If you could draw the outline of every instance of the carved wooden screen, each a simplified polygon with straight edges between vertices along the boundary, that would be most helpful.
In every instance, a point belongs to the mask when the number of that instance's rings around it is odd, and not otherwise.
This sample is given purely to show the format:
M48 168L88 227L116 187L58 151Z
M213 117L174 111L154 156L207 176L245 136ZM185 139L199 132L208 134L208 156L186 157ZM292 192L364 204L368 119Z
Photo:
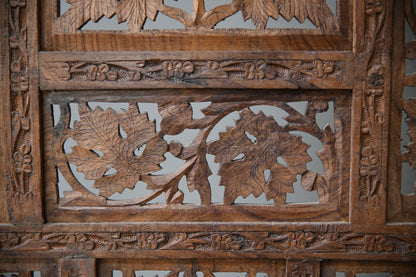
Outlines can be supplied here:
M409 71L415 58L416 11L411 0L337 0L332 8L323 0L277 0L187 1L188 9L179 8L166 0L67 0L67 11L58 0L4 0L0 6L1 46L1 135L0 275L40 276L147 276L156 272L157 276L360 276L366 273L376 273L380 276L416 276L416 224L414 178L409 193L402 184L416 166L414 153L416 103L409 87L415 86L415 74ZM104 18L116 18L125 31L85 30L84 26ZM182 30L145 30L144 26L162 14ZM296 185L317 196L313 203L292 203L289 199ZM219 28L224 20L238 15L253 28ZM299 21L298 29L276 28L272 23L279 19ZM167 159L174 161L174 170L165 171ZM189 203L188 195L196 193L198 201ZM262 198L267 204L243 200ZM321 147L311 147L306 138L316 142ZM330 119L327 125L320 123L323 116ZM317 168L310 165L312 159L321 165ZM187 143L178 138L187 133ZM303 28L306 20L313 28Z

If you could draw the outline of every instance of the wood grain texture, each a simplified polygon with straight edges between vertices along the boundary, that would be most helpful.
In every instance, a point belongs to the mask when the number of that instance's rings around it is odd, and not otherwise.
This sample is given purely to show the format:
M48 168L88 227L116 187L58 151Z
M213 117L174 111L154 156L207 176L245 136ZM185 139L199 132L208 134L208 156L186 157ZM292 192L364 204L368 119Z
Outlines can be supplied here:
M404 162L414 168L415 99L403 98L403 86L415 86L414 73L404 73L405 60L415 60L415 41L404 43L404 24L416 32L413 1L373 0L337 0L336 18L323 0L234 0L207 11L203 0L188 1L192 12L166 6L164 1L134 0L70 0L70 10L59 16L58 1L2 1L0 11L1 43L0 126L1 182L8 214L0 213L0 223L0 273L17 272L23 277L40 270L42 276L112 276L112 270L120 270L124 276L136 276L136 270L165 270L168 276L216 276L222 272L235 272L250 276L265 273L269 276L333 276L342 271L348 277L363 273L387 272L392 276L413 276L416 257L415 194L401 195L401 167ZM319 193L319 203L287 204L285 197L298 177L303 189ZM212 190L207 177L212 174L206 155L214 156L225 192L223 204L213 204ZM114 16L129 26L129 31L82 31L83 24ZM144 22L155 18L159 12L185 25L183 30L142 30ZM317 172L306 167L311 158L306 144L296 132L303 132L317 139L324 148L315 154L322 164L323 172ZM279 18L312 21L316 29L268 29L267 20ZM215 29L216 24L238 12L255 24L256 29ZM151 193L139 199L113 200L112 195L134 187L138 180L144 182ZM234 112L239 115L234 125L221 131L217 141L208 141L207 137L221 120ZM236 205L236 198L264 193L275 205ZM156 175L167 153L184 162L181 168L168 174ZM186 205L178 183L184 176L189 190L201 195L201 204ZM163 139L166 135L175 136L187 129L199 129L199 133L189 145ZM251 108L261 104L286 111L285 124L280 124L269 115ZM334 128L317 125L317 114L326 113L331 104L334 108ZM115 111L89 107L89 102L128 103L126 110ZM400 147L401 118L403 113L409 130L410 142L402 153ZM87 189L73 176L69 163L93 183L97 193ZM157 123L138 107L138 103L154 103L160 116ZM73 190L59 199L57 168ZM194 118L192 102L209 102L201 118ZM300 101L308 102L303 114L288 104ZM69 152L62 149L68 137L78 143ZM78 107L80 117L70 125L74 104ZM149 204L158 195L164 195L166 204ZM61 111L53 118L53 107Z

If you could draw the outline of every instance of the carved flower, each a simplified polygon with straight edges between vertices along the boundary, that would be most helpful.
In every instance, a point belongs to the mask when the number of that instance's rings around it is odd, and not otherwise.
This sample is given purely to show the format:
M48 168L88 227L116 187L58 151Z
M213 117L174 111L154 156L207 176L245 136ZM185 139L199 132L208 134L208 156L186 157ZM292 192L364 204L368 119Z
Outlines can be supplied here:
M370 84L377 87L383 86L384 84L385 67L381 65L374 65L369 71L367 75L368 80L369 84ZM367 90L366 93L370 93L374 95L381 95L383 92L383 90Z
M361 161L360 174L362 177L369 176L374 176L378 174L380 172L378 171L379 167L378 165L379 161L377 155L375 154L373 149L371 146L367 146L362 149L361 154L362 156Z
M293 248L304 249L307 245L309 242L313 241L314 237L314 236L312 233L308 232L307 233L301 232L291 232L286 235L286 236L288 239L287 244L288 242L288 247Z
M387 240L384 236L381 235L375 236L368 235L364 237L364 250L368 252L375 252L373 251L380 252L385 251L389 252L393 251L394 247L393 243L392 242Z
M275 76L275 71L274 73L272 69L270 69L265 61L261 60L262 61L259 61L255 64L251 63L247 63L244 65L245 73L245 78L250 80L255 79L264 79L265 77L269 79L273 79Z
M235 241L233 241L233 238L228 234L222 235L218 234L214 234L213 236L212 234L212 243L211 245L212 249L217 250L228 250L232 249L234 250L238 250L241 248L241 244L239 242Z
M99 81L103 81L107 79L111 81L113 81L117 79L117 72L114 70L110 70L110 69L109 65L105 64L101 64L99 65L90 65L87 69L87 77L88 79L93 81L97 80Z
M27 144L23 144L18 151L13 154L14 166L16 173L23 173L21 172L28 174L32 172L32 164L31 166L32 161L32 157L30 154L31 150L31 146Z
M164 76L167 78L176 77L181 78L183 77L185 73L192 73L194 70L194 65L190 61L186 61L183 63L179 61L172 62L170 61L166 61L162 64Z
M78 234L74 235L69 235L66 237L67 243L67 247L71 249L84 250L93 250L95 247L95 243L88 238L85 234Z
M138 234L138 244L139 248L146 249L157 249L159 244L159 243L164 242L166 238L164 234Z

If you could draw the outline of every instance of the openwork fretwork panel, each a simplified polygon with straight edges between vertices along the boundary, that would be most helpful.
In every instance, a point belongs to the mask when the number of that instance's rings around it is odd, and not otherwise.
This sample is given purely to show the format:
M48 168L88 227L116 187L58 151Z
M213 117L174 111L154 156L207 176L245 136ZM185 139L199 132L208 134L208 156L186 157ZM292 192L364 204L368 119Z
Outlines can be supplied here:
M60 207L112 207L121 206L158 208L167 206L182 209L176 204L186 204L209 207L220 211L245 204L243 209L254 210L287 211L289 214L270 214L270 219L291 219L297 212L309 209L321 217L342 220L346 216L341 198L342 193L347 193L348 163L344 155L348 153L349 137L349 98L347 94L330 94L318 97L311 93L287 99L289 95L268 91L243 94L227 91L229 97L218 99L225 91L202 91L197 98L188 95L186 91L164 91L157 97L139 91L137 96L103 96L87 95L72 96L68 93L49 93L45 105L48 139L45 146L48 151L47 161L51 163L46 169L49 175L54 176L55 183L48 184L52 200ZM312 192L312 203L294 203L290 199L296 188L307 194ZM54 198L58 191L60 198Z

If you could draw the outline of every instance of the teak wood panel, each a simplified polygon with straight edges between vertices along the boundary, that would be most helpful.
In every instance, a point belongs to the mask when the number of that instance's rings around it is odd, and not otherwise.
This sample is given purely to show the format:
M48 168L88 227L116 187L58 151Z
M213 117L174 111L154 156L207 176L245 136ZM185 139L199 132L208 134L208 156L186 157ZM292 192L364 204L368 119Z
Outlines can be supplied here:
M58 12L58 1L2 1L0 9L1 40L1 156L2 184L0 194L0 270L29 276L39 270L43 276L111 276L113 270L120 270L124 276L134 276L136 271L161 270L170 276L212 276L220 272L238 272L252 276L261 273L270 276L335 276L337 271L349 276L362 273L387 272L394 276L415 276L413 264L416 260L415 194L400 194L402 162L414 167L414 99L402 96L404 86L415 86L414 73L404 73L405 61L415 59L415 41L405 42L404 27L407 23L415 35L415 12L412 0L337 0L337 15L331 12L324 1L308 0L282 1L235 0L207 12L203 1L192 0L192 14L164 5L163 1L141 0L106 1L102 0L71 1L72 7L61 16ZM293 131L308 133L321 141L323 148L318 155L324 167L323 175L305 167L310 158L306 151L308 147ZM212 204L206 154L215 156L225 191L223 204ZM319 201L313 204L286 204L285 198L298 174L304 189L318 191ZM127 32L81 31L84 23L115 15L130 27ZM142 31L145 18L153 19L159 12L185 24L185 30L163 31ZM307 18L316 26L315 30L286 30L265 28L268 17L303 20ZM216 30L213 25L239 11L256 26L256 30ZM152 192L142 198L120 201L109 199L112 194L134 186L137 181L144 181ZM207 136L220 120L232 112L240 113L235 126L221 132L219 141L208 142ZM172 174L155 175L166 152L184 160L184 165ZM266 105L285 111L287 124L281 126L271 117L250 108L257 105ZM177 183L185 175L189 189L199 191L201 204L183 204L183 194ZM200 129L191 145L165 141L163 136L179 134L185 129ZM273 201L274 205L236 205L235 198L262 194ZM136 103L155 103L161 116L160 131ZM70 162L91 181L100 192L96 195L83 187L71 173ZM316 115L327 111L330 103L334 108L334 128L317 126ZM90 107L88 102L128 103L128 109L117 112ZM400 152L401 114L409 128L410 143ZM59 198L57 168L67 180L73 191ZM192 102L210 102L199 119L192 118ZM306 110L301 114L287 103L307 100ZM63 152L63 144L68 137L77 142L71 153ZM69 124L74 103L78 108L80 117L73 126ZM147 204L153 198L163 193L167 204ZM114 176L105 174L111 168L118 170ZM262 176L265 169L270 170L268 181ZM145 144L144 153L132 154ZM54 116L54 109L59 109L59 121ZM281 156L287 165L275 162ZM234 159L242 152L246 159Z

